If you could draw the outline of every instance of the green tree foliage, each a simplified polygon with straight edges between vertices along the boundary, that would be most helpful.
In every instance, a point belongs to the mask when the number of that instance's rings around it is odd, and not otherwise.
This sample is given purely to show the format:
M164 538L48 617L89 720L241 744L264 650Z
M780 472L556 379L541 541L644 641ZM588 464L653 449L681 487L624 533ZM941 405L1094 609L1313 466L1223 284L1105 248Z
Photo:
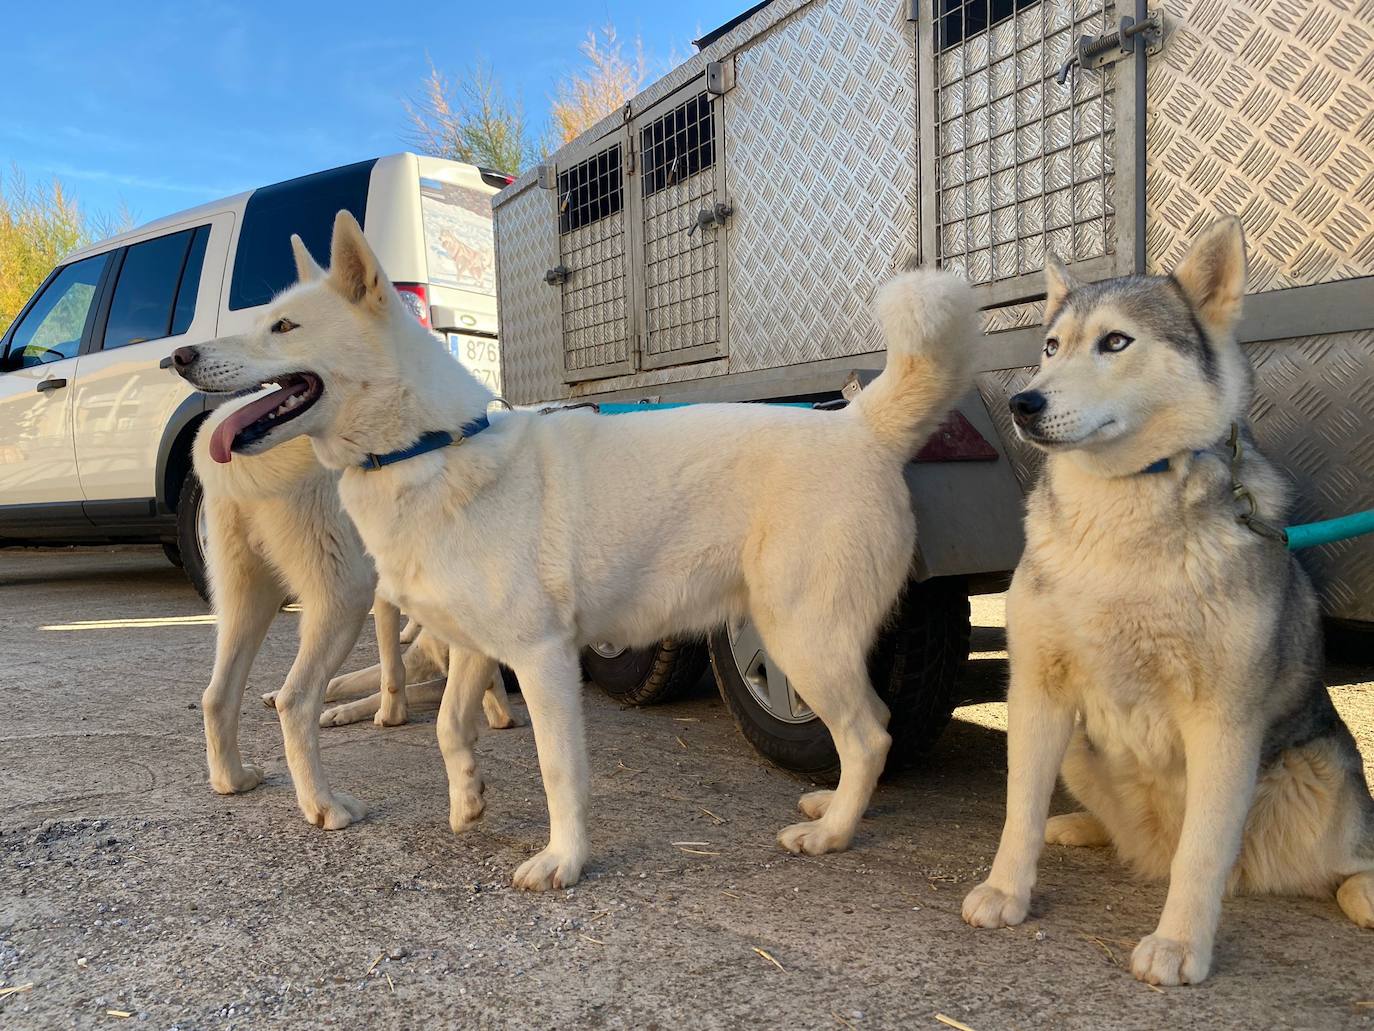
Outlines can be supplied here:
M88 226L77 204L56 180L46 187L32 188L16 165L0 184L0 334L5 330L37 287L67 252L89 240Z
M539 157L527 140L525 117L521 105L507 97L489 65L480 63L465 72L454 87L431 62L429 75L424 82L420 101L407 103L414 141L423 152L439 157L478 165L514 174Z

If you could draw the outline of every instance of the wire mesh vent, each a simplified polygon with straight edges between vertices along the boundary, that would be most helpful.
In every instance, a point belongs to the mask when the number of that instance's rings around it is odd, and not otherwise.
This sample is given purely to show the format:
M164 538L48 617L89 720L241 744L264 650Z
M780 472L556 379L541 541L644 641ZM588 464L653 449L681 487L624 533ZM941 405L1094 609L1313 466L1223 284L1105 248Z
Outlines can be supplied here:
M937 251L944 266L982 285L1042 270L1047 251L1069 261L1109 255L1115 251L1113 71L1077 72L1063 87L1054 81L1054 74L1081 34L1096 34L1112 28L1115 5L1096 0L1044 3L1003 0L933 0L942 35L934 79L936 123Z
M616 145L560 172L557 181L559 204L559 233L564 235L621 211L623 206L621 145Z
M643 195L647 197L676 184L714 164L714 129L710 96L702 93L652 122L641 131L641 150L643 157Z

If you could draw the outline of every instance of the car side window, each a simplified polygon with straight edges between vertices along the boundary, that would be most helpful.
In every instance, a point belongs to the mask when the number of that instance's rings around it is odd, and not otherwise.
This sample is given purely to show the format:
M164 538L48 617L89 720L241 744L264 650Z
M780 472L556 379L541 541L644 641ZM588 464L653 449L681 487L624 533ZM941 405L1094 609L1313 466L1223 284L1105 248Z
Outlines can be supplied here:
M107 253L72 263L59 270L50 280L39 297L13 330L0 371L13 371L77 356L85 329L92 312L100 280L111 255Z
M209 227L204 225L129 246L119 272L108 315L102 346L106 350L184 333L192 320Z

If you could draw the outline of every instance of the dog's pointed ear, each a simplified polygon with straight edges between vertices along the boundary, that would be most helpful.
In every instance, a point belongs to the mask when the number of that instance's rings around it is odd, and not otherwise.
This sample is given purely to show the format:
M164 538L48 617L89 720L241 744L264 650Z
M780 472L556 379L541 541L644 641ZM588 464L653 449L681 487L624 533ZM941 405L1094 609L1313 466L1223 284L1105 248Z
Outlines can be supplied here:
M1046 297L1045 312L1043 321L1047 326L1058 314L1069 294L1080 286L1079 282L1072 277L1063 263L1057 256L1049 255L1045 267Z
M1209 328L1222 332L1232 330L1241 313L1247 278L1247 269L1243 227L1239 218L1229 215L1210 226L1193 245L1173 272L1173 277L1197 311L1201 319Z
M324 273L307 248L298 234L291 234L290 241L299 283L306 283L314 281L323 277Z
M328 282L352 303L362 305L379 314L384 311L395 290L383 271L375 254L367 242L357 221L347 210L341 210L335 217Z

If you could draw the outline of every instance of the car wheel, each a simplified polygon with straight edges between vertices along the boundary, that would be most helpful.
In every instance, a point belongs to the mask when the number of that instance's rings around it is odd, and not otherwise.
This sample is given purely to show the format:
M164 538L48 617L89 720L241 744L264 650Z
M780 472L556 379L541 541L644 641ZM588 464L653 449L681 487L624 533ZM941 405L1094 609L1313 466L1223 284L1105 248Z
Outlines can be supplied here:
M180 551L176 544L168 541L163 541L162 546L165 556L172 565L178 568L183 568L183 563Z
M910 583L868 658L868 673L874 688L892 712L888 728L893 740L886 767L889 772L910 765L930 750L948 723L957 702L958 676L969 654L970 614L966 583L960 578L942 578ZM832 781L839 773L839 761L829 732L766 653L756 631L748 621L716 631L709 639L711 665L721 694L743 736L768 760L784 769L815 780Z
M208 525L202 485L192 469L187 473L180 491L176 515L177 540L176 547L181 559L181 565L195 590L208 604L211 600L208 581L207 562Z
M630 649L603 643L584 648L582 655L584 675L612 698L624 704L638 706L658 704L678 697L700 679L707 662L706 649L698 642L667 639L652 648Z

